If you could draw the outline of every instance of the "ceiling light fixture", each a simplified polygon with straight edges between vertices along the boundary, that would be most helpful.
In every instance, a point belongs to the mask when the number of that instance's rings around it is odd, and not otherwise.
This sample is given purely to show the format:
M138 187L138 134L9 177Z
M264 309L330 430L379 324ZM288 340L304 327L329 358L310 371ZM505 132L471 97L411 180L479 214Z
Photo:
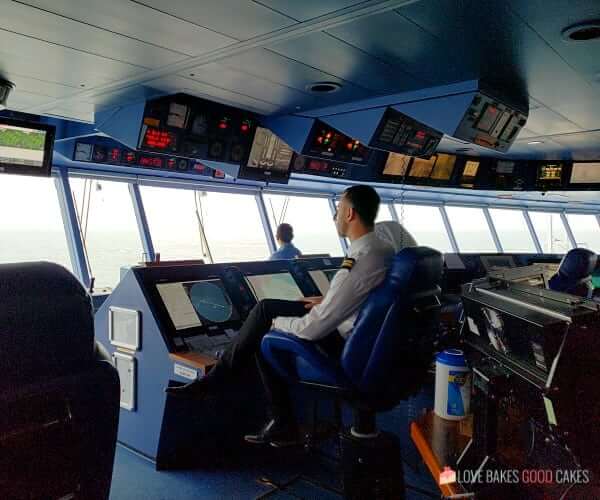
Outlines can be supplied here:
M530 141L526 144L532 145L543 144L544 142L545 141L535 140L534 141Z
M317 94L323 94L332 93L338 91L342 87L339 83L333 82L316 82L306 86L306 90L312 93Z
M570 42L582 42L600 39L600 20L595 20L591 21L587 21L573 25L564 29L561 33L563 40Z

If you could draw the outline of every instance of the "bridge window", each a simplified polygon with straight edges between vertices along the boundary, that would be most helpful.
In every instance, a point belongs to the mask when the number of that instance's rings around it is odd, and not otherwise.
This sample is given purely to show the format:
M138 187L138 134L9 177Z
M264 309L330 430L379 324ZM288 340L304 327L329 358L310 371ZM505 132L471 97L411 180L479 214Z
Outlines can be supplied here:
M142 258L142 247L132 202L127 183L70 177L70 183L80 222L81 230L91 270L91 274L95 279L95 285L101 287L107 286L113 287L119 282L121 266L137 264Z
M339 256L343 253L340 245L328 200L324 198L276 195L272 194L264 194L264 200L273 232L279 224L285 221L293 226L295 236L293 242L303 254L315 254L324 253L334 256Z
M566 230L561 219L560 214L556 213L536 212L529 212L535 231L541 245L543 253L566 253L571 247Z
M376 219L375 223L382 221L392 221L393 219L391 215L390 209L388 204L386 203L381 203L379 209Z
M198 220L196 214L195 191L169 188L141 186L140 189L155 252L160 254L161 260L207 259L207 254L203 251Z
M0 181L0 237L0 263L31 261L49 261L57 263L71 269L66 237L56 190L53 179L2 174Z
M269 251L257 204L254 195L208 192L198 192L198 207L201 211L201 215L212 256L214 262L228 262L265 260L269 255Z
M458 246L461 252L497 252L488 224L482 209L470 207L462 207L448 206L446 209Z
M434 248L441 252L452 252L453 250L438 207L403 204L395 204L395 208L397 213L399 222L414 236L418 244Z
M511 209L489 209L494 225L503 248L504 252L520 253L536 253L536 247L528 228L522 211Z
M578 247L582 247L587 248L596 252L600 251L600 227L596 216L587 214L567 214L568 223L572 231Z

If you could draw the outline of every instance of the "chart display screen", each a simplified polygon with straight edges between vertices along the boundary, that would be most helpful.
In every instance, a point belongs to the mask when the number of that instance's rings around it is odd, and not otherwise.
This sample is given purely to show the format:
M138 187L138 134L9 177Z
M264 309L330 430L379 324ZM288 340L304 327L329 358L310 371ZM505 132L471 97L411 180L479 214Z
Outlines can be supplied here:
M247 164L248 167L271 170L277 170L288 171L292 159L293 151L284 141L267 129L258 126Z
M600 162L592 163L588 162L584 163L579 163L575 162L577 163L573 163L571 177L570 182L574 184L581 183L581 184L588 183L600 183Z
M247 276L246 279L254 293L257 300L267 299L298 300L303 297L302 293L291 274L287 272L279 273Z
M436 156L435 155L428 159L420 158L414 158L410 171L409 177L420 178L429 178L431 174L436 160Z
M49 125L10 119L0 117L0 172L30 175L50 175L52 152L54 141L54 127Z
M164 283L156 284L157 289L176 331L205 325L218 324L240 319L239 315L224 287L221 279L212 279L199 281Z

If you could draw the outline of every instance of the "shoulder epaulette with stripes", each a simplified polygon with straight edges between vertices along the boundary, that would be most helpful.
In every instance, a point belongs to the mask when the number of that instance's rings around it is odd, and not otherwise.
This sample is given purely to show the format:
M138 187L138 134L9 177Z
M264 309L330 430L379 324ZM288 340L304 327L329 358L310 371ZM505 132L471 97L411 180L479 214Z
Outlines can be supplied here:
M355 263L355 259L351 258L345 258L342 263L341 268L351 270L353 267Z

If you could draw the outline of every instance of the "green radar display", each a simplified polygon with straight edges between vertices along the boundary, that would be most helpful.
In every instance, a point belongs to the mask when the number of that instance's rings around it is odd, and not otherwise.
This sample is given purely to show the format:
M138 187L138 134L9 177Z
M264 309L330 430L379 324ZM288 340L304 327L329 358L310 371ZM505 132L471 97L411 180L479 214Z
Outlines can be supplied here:
M195 310L202 322L213 323L220 324L232 320L239 319L239 316L220 280L217 279L184 284L186 291Z

